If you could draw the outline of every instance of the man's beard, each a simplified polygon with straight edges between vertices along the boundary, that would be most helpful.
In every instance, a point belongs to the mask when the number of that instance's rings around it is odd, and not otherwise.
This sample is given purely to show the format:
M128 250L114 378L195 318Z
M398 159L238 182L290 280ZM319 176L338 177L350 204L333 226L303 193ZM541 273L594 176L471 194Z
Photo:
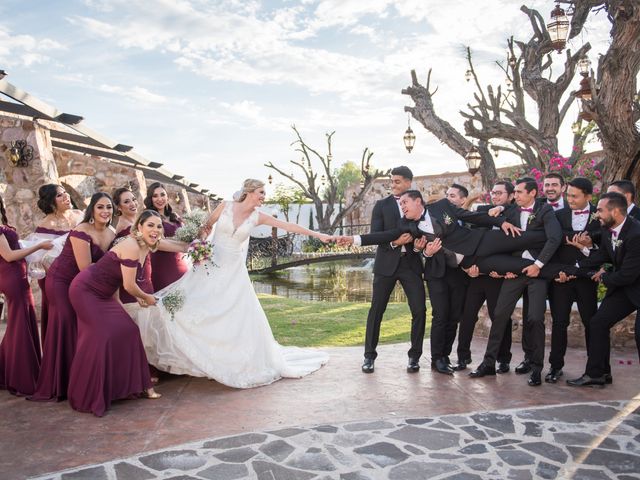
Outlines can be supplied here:
M607 228L611 228L615 223L615 222L612 216L606 219L601 217L600 219L600 223L602 227Z

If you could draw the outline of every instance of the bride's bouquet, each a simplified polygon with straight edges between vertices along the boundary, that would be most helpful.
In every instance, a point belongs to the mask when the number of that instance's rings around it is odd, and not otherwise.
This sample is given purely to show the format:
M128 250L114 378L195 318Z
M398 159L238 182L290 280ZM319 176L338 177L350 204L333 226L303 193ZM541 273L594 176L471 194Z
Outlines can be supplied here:
M209 215L208 213L200 209L195 209L183 216L182 219L183 225L176 230L173 239L187 243L191 243L198 239L202 229Z
M194 266L203 264L208 263L213 263L211 259L213 255L213 244L204 240L196 240L192 241L185 255L190 259Z

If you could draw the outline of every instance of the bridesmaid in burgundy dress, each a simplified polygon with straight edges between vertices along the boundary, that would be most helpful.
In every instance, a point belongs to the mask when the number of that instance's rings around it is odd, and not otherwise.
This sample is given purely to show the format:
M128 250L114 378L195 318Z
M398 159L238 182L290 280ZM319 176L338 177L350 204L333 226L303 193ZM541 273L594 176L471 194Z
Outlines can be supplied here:
M51 266L47 274L45 286L49 302L48 323L48 331L43 347L43 359L35 393L28 399L40 401L61 400L66 399L71 364L76 347L77 333L76 314L69 300L68 290L72 280L77 274L102 257L111 244L115 236L114 231L110 226L113 206L111 197L106 193L100 192L93 195L82 222L71 231L62 251Z
M155 291L158 291L182 277L189 267L183 259L183 255L179 253L172 253L160 251L154 252L151 256L152 274L152 281ZM176 229L182 225L182 223L178 216L173 212L168 200L168 196L165 188L161 183L155 182L149 186L144 203L146 208L159 212L163 221L164 235L167 238L174 237Z
M46 216L38 223L34 233L45 234L59 236L66 234L82 220L83 214L81 210L73 209L70 197L62 186L53 184L45 184L39 188L38 193L39 198L37 204L39 208ZM45 278L37 279L41 290L41 313L40 317L41 331L41 339L43 345L45 341L48 314L48 303L46 295L45 282Z
M91 412L98 417L103 416L113 400L124 399L136 394L142 394L148 398L159 398L160 394L153 391L147 360L138 327L113 294L122 286L144 307L155 304L156 300L153 296L141 290L137 284L136 278L149 251L157 249L162 233L162 222L158 212L145 210L132 227L134 234L118 243L96 263L80 273L73 281L69 290L70 300L77 314L78 328L78 344L71 368L68 396L71 407L82 412Z
M122 187L115 190L113 194L114 208L114 215L118 217L116 229L116 236L114 242L114 246L123 239L128 237L130 233L132 225L135 223L138 212L138 202L136 197L132 191L125 187ZM136 282L145 293L153 293L154 291L152 280L151 255L147 255ZM129 294L124 287L121 287L119 293L120 300L123 304L137 302L136 298Z
M52 248L52 241L44 241L32 247L21 249L18 242L18 234L8 224L3 201L0 197L0 272L0 292L5 295L7 312L7 327L0 346L0 389L6 389L14 395L30 395L34 391L40 366L41 353L33 298L27 277L25 257L38 250Z

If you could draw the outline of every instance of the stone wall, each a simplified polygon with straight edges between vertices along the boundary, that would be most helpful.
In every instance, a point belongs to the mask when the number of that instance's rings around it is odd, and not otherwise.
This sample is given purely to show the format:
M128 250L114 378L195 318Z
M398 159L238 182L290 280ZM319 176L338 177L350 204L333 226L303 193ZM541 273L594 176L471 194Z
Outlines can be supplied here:
M46 183L57 182L58 176L57 168L52 153L49 130L41 125L36 121L24 120L16 117L0 116L0 193L4 201L9 221L17 230L20 235L24 236L33 231L37 222L42 217L37 205L37 191L39 186ZM28 167L14 167L7 158L11 142L24 139L33 149L33 159Z

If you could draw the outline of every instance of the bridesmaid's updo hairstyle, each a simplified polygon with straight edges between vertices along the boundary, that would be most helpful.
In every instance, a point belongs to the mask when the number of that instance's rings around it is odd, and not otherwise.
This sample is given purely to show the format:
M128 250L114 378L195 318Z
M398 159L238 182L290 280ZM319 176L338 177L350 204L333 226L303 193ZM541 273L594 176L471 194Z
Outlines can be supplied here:
M241 202L245 200L248 194L253 192L256 190L265 186L265 184L263 181L255 179L246 179L243 183L242 188L239 193L239 195L236 201Z
M155 245L151 246L146 245L142 238L142 236L139 231L139 226L143 224L148 219L153 216L154 216L161 220L160 214L155 210L150 209L146 209L140 214L134 223L131 229L131 235L137 242L140 247L147 246L151 252L155 252L157 249L162 236L159 237Z
M146 196L144 199L144 204L146 209L157 211L156 207L153 204L153 195L156 189L161 188L167 191L165 185L159 182L154 182L148 187ZM180 220L179 216L174 212L168 201L166 205L165 204L164 212L158 212L168 218L170 222L175 223L179 222Z
M121 202L120 199L121 195L127 192L133 193L129 188L125 187L121 187L114 190L113 194L114 216L119 216L122 214L120 210L118 208Z
M55 212L56 208L56 199L58 192L59 185L53 184L45 184L40 187L38 191L38 195L39 197L37 203L39 209L46 215L50 214Z
M98 201L103 198L107 198L111 203L113 207L113 199L108 193L104 192L98 192L93 194L91 198L90 202L84 213L84 217L80 223L92 223L93 217L93 211ZM109 226L111 222L106 225Z
M3 225L7 225L8 227L8 221L4 204L4 202L1 196L0 197L0 217Z

